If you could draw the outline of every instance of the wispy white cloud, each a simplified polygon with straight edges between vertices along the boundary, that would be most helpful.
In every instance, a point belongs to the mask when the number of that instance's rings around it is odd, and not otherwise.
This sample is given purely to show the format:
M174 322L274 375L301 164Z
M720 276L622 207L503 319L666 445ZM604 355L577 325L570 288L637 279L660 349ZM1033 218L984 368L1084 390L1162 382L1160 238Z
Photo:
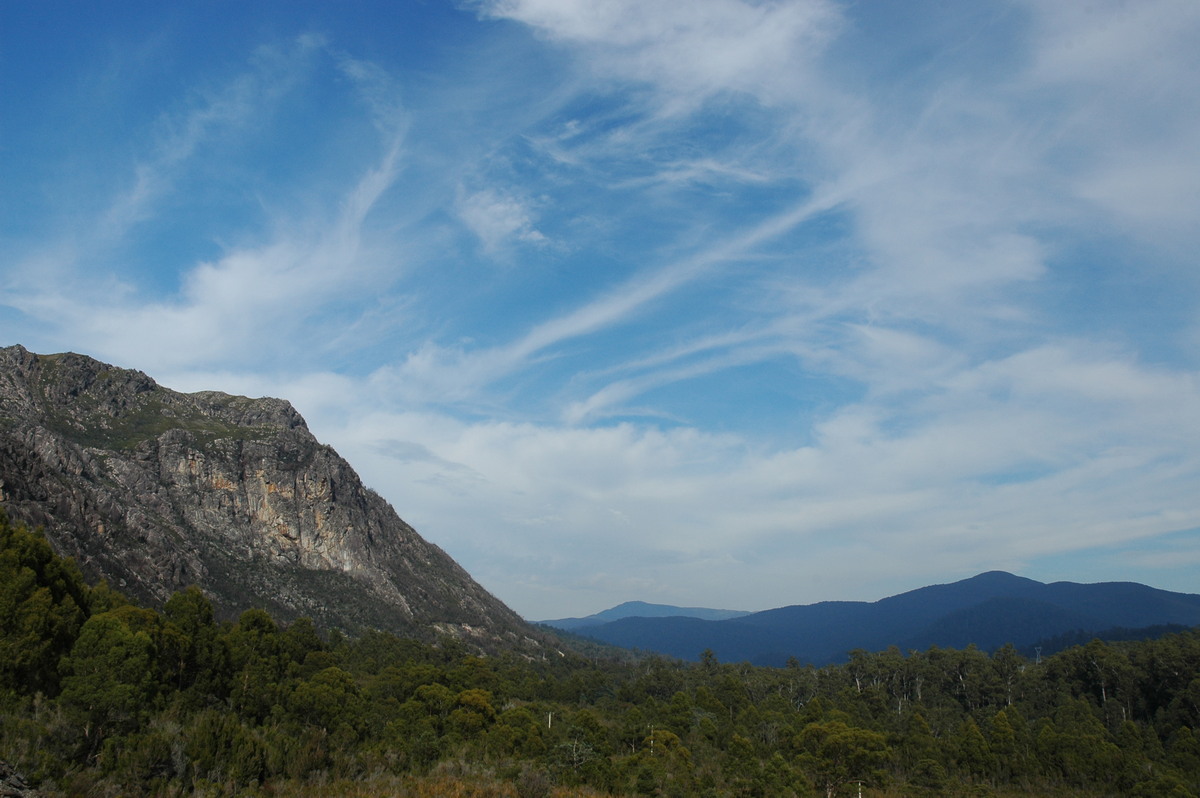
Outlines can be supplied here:
M1111 219L1152 239L1166 236L1176 243L1182 228L1193 240L1197 232L1194 217L1186 210L1200 199L1200 144L1195 133L1200 124L1200 98L1194 90L1193 76L1200 67L1200 55L1193 44L1200 33L1200 12L1194 4L1171 0L1133 4L1111 2L1085 7L1038 5L1033 15L1035 58L1024 78L1054 98L1070 99L1069 111L1063 111L1057 155L1076 195L1108 212Z
M389 380L413 402L461 401L475 398L488 385L529 368L543 358L553 357L553 349L574 339L595 334L628 321L631 316L646 312L649 306L691 282L702 278L724 263L754 256L754 249L836 205L837 196L819 196L808 199L729 238L709 244L708 249L657 268L648 268L563 314L534 323L521 337L501 346L473 349L427 344L410 353L403 364L393 369L383 369L378 378ZM590 414L579 403L566 410L567 416L581 421ZM698 370L693 367L677 371L677 378L713 370L715 364ZM663 384L663 374L653 379L641 381L643 385ZM729 362L745 362L758 356L742 354ZM633 396L632 382L620 388L623 395Z
M399 145L394 141L380 160L342 197L341 212L327 224L293 223L275 232L277 239L264 245L234 248L215 261L198 264L185 275L179 294L164 300L145 302L124 292L86 299L62 293L32 299L30 306L42 316L72 317L75 333L88 339L91 350L102 355L136 359L148 369L177 369L182 365L261 360L266 351L285 352L320 341L321 330L309 329L318 311L341 298L355 295L380 276L362 247L361 237L366 216L395 178ZM263 348L247 354L247 346Z
M419 523L488 580L538 568L551 551L572 551L594 540L637 559L624 577L635 580L662 573L658 599L686 599L676 585L716 579L731 586L724 601L759 606L739 580L763 579L760 553L782 570L804 575L806 585L793 587L795 600L855 596L853 578L895 579L895 560L919 551L923 564L908 561L907 570L967 575L1000 562L1015 567L1033 558L1158 535L1200 524L1200 505L1186 488L1198 475L1200 463L1170 440L1200 401L1200 392L1187 380L1128 362L1116 369L1102 353L1059 349L965 369L938 394L920 398L905 411L873 403L846 405L819 425L812 445L772 451L736 436L623 424L593 429L490 422L453 422L441 415L403 415L356 420L336 437L361 441L353 458ZM512 601L530 605L570 594L569 585L604 567L603 561L585 560L548 567L528 593L513 587ZM435 457L396 465L372 443L387 434L418 443ZM505 518L504 544L479 535L496 511ZM739 562L732 567L715 553L734 552Z
M218 88L201 91L184 99L185 110L165 113L158 120L155 141L149 153L139 158L133 169L132 185L115 198L104 217L99 233L103 239L119 239L134 225L156 213L156 203L172 190L181 172L201 147L253 125L262 119L305 75L323 44L319 37L304 35L285 47L265 46L258 49L248 70Z
M993 289L1037 278L1044 272L1044 249L1025 230L1042 210L1021 181L1034 168L1025 154L1014 154L1013 131L1002 105L978 99L980 86L964 85L935 94L908 129L896 130L891 120L874 118L884 110L829 79L825 52L834 36L846 28L839 7L828 3L756 4L717 1L686 9L644 4L547 4L513 2L489 5L491 12L526 22L554 41L578 48L585 62L603 74L651 85L656 99L677 94L689 98L670 115L700 112L706 103L728 92L745 95L773 110L754 134L774 138L778 129L793 136L785 148L777 141L772 169L783 179L794 180L821 199L804 203L793 217L786 214L746 227L740 249L789 232L812 216L814 203L823 211L840 204L851 211L872 269L847 286L845 296L858 313L894 314L894 318L956 323L954 310L972 304L1001 316L1010 313ZM622 146L636 152L652 152L664 129L640 122L623 128ZM721 164L708 156L706 171L753 182L769 168ZM660 164L658 180L672 182L696 174L672 161ZM707 241L717 259L730 257L728 240ZM670 135L678 135L677 122L668 122Z
M106 232L109 255L94 254L100 233L60 236L23 261L55 270L7 269L2 299L61 341L156 375L174 387L286 395L401 513L520 610L544 617L585 613L630 598L757 608L794 601L873 596L994 567L1019 568L1092 551L1118 551L1198 526L1200 386L1185 340L1195 335L1193 275L1200 97L1195 87L1197 11L1185 0L1069 5L1019 1L986 11L914 4L882 35L872 6L827 2L496 0L474 4L481 17L435 76L376 45L309 37L262 50L232 78L193 80L139 138L125 179L81 228ZM188 189L225 180L255 217L233 221L204 207L208 249L182 256L153 284L113 259L175 229L167 221ZM1172 321L1161 321L1104 287L1125 270L1180 302ZM313 157L287 162L286 177L239 184L262 149L284 150L314 140ZM1087 573L1052 574L1073 579L1116 566L1094 555ZM1088 303L1098 298L1126 314L1110 319Z
M1038 53L1052 44L1037 38L1025 73L980 72L914 93L919 110L897 121L881 94L853 94L819 57L829 38L844 28L833 7L819 6L811 28L780 26L791 44L776 51L767 43L744 74L721 65L739 63L740 35L782 7L710 3L694 18L669 10L512 3L491 5L491 12L526 22L556 43L572 48L601 79L648 83L656 99L676 92L682 99L654 118L637 111L633 124L598 141L574 122L540 146L572 170L609 161L620 145L643 153L723 93L742 93L773 109L771 122L796 137L791 153L809 149L808 157L779 165L779 177L799 184L800 197L781 213L747 217L741 228L690 240L691 255L663 266L652 266L563 315L535 323L508 346L457 354L453 362L424 363L491 381L524 369L569 340L604 334L661 305L665 298L769 252L782 264L805 259L778 249L823 215L834 211L847 217L857 254L814 271L780 268L762 274L776 293L759 307L776 316L752 335L716 332L709 346L639 346L606 367L578 373L562 414L572 427L505 425L502 444L487 422L461 429L455 456L520 507L526 496L535 506L510 513L570 535L597 536L620 548L628 537L654 530L643 572L712 581L718 562L725 582L762 573L710 553L768 550L783 572L812 574L808 559L821 561L827 591L842 590L857 568L883 579L898 559L919 551L931 569L965 574L979 567L1017 567L1033 558L1195 526L1198 508L1182 488L1197 471L1196 459L1181 454L1171 431L1185 428L1197 396L1194 375L1146 367L1126 353L1083 345L1064 336L1029 292L1054 272L1061 237L1104 222L1085 207L1095 178L1120 160L1110 149L1080 149L1087 170L1063 167L1063 148L1092 141L1068 110L1045 112L1036 96L1063 77ZM860 398L812 419L812 443L795 449L680 430L661 439L651 426L578 427L623 411L655 415L638 398L657 388L786 353L811 370L851 380L862 388ZM767 169L736 169L702 157L697 170L663 159L654 178L617 179L620 189L665 183L690 184L705 170L752 186ZM552 454L560 446L591 467L606 463L624 475L578 474ZM731 56L708 70L693 61L724 46ZM629 526L595 525L616 510ZM504 469L524 476L505 493ZM543 575L527 599L551 590ZM503 452L504 468L480 463ZM1172 224L1170 215L1146 211L1155 222ZM645 462L629 460L631 452L653 452ZM536 560L543 538L523 555ZM721 17L721 34L703 26ZM744 25L720 15L745 13ZM431 525L450 510L430 511ZM605 447L618 440L620 456Z
M407 128L409 121L408 114L402 100L402 89L395 77L379 64L367 60L355 58L345 53L336 53L337 66L342 73L352 81L361 99L365 104L377 129L386 137L394 137Z
M494 253L511 240L529 243L541 243L546 241L546 237L536 229L534 216L527 202L511 195L505 195L494 189L486 189L472 193L459 195L458 209L463 221L480 240L488 252Z
M834 4L820 0L801 2L749 4L732 0L705 0L689 4L687 9L665 4L621 0L595 4L580 0L497 0L480 4L487 14L522 21L556 42L585 50L591 67L605 77L647 82L661 88L660 100L665 102L667 112L687 110L720 92L744 92L765 101L792 101L791 93L813 81L810 66L839 27L840 16Z
M182 171L207 168L212 161L199 152L208 142L267 124L283 94L301 84L323 42L316 36L302 36L289 48L260 47L247 71L180 114L159 119L160 134L149 155L136 162L134 188L115 197L94 240L84 239L59 260L56 281L20 280L10 300L31 316L45 320L71 319L71 337L87 341L90 353L139 362L147 370L262 360L338 336L312 327L315 319L336 303L362 295L365 287L387 278L380 270L379 253L364 241L370 213L400 174L406 120L396 96L389 96L385 78L361 62L341 61L341 67L360 89L379 131L379 158L332 198L321 198L318 210L296 219L281 211L270 211L266 242L226 246L218 258L191 264L180 276L178 293L149 299L126 279L94 268L110 263L103 250L120 246L134 224L151 220L161 213L162 199ZM329 323L341 325L346 322L335 315ZM64 282L75 290L63 292Z

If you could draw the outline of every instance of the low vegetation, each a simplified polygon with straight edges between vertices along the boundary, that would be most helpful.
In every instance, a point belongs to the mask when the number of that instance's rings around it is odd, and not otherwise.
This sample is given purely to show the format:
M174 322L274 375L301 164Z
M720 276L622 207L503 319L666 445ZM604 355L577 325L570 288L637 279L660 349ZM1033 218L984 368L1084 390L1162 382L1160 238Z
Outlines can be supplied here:
M1200 790L1200 635L1194 630L1142 642L1087 642L1037 662L1012 649L854 652L846 664L817 669L794 662L780 669L719 662L709 654L693 665L657 658L621 662L567 653L542 662L511 656L480 657L452 640L433 646L380 633L322 637L306 619L282 626L262 610L247 611L235 623L217 623L210 602L195 588L175 594L159 612L133 605L106 585L86 586L74 564L56 557L42 537L0 517L0 755L46 795L283 796L831 796L1050 795L1195 796Z

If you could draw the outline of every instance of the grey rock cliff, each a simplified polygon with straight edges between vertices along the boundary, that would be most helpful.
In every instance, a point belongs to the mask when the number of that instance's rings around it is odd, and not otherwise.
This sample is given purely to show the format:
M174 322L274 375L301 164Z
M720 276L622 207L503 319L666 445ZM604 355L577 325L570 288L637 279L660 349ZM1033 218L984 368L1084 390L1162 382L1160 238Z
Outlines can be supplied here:
M0 760L0 798L38 798L42 794L29 786L22 775L18 773L6 762Z
M526 623L478 584L442 550L421 538L380 496L365 488L349 464L330 448L318 442L289 403L276 399L251 399L212 392L184 394L165 389L141 372L116 368L77 354L37 355L15 346L0 349L0 503L13 518L43 528L56 551L75 558L89 579L103 578L130 596L154 606L188 584L200 585L227 617L252 606L265 608L284 620L307 615L323 625L351 629L375 628L427 638L449 634L488 647L538 647Z

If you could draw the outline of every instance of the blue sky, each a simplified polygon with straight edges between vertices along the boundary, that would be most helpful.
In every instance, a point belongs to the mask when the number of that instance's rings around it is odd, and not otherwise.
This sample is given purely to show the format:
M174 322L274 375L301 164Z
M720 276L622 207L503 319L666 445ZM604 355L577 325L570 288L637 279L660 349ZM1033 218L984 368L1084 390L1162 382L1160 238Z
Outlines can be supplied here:
M521 614L534 619L587 614L629 599L753 610L830 599L868 599L999 568L1045 581L1133 580L1194 593L1200 583L1200 83L1200 6L1191 0L972 3L694 0L480 0L476 2L72 3L49 0L0 6L0 341L42 352L75 351L146 372L170 388L285 397L411 523Z

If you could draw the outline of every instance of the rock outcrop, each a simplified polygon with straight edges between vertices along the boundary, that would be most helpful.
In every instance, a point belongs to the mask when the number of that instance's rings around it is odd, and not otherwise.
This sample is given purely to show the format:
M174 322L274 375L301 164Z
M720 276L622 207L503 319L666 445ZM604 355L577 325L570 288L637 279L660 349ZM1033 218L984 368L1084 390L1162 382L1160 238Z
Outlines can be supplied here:
M15 771L7 762L0 761L0 798L38 798L41 794L28 785L23 776Z
M141 372L117 368L77 354L38 355L14 345L0 350L0 503L15 520L42 527L58 553L75 558L88 578L103 579L136 599L156 606L190 583L199 585L227 617L253 606L265 608L284 620L306 615L324 626L355 630L377 628L417 637L458 636L488 648L534 646L531 629L440 549L421 538L380 496L366 488L348 463L310 433L302 417L284 400L237 397L215 392L184 394L165 389Z

